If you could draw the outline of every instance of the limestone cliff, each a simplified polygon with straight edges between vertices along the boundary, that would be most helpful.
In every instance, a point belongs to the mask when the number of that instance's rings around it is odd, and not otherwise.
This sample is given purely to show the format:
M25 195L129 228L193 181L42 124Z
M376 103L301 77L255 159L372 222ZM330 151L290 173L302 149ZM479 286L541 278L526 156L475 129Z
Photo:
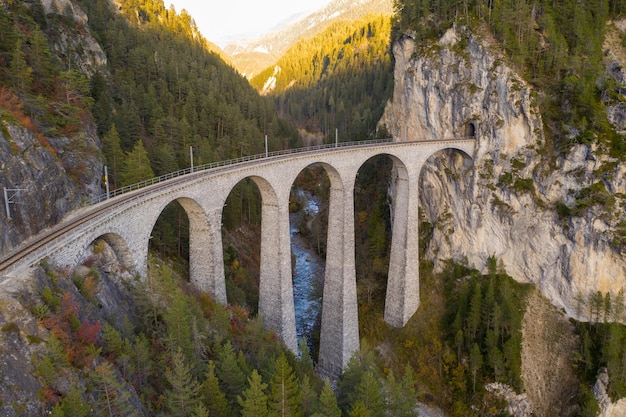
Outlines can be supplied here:
M423 169L420 196L424 218L436 226L426 254L440 266L445 259L462 260L479 269L484 269L488 257L493 256L502 261L507 272L518 281L534 283L557 307L565 309L568 315L585 319L588 312L576 301L598 291L615 295L626 283L626 249L617 237L618 225L626 218L623 205L626 194L626 165L606 156L598 146L577 145L550 165L546 156L543 126L536 100L537 94L507 63L487 34L477 34L458 28L452 28L436 44L427 48L417 44L408 34L394 44L393 50L396 62L394 95L381 121L397 140L433 139L475 135L477 141L473 161L456 153L435 155ZM580 204L580 196L591 195L589 205L574 216L568 210ZM608 201L593 197L593 189ZM559 215L555 207L563 207L566 214Z
M54 53L65 62L71 62L78 66L79 71L88 75L93 75L96 71L106 69L107 58L101 46L91 34L88 25L88 17L82 9L69 0L42 0L41 2L47 16L56 23L49 26L50 37L53 41L52 46ZM67 19L53 19L61 15Z

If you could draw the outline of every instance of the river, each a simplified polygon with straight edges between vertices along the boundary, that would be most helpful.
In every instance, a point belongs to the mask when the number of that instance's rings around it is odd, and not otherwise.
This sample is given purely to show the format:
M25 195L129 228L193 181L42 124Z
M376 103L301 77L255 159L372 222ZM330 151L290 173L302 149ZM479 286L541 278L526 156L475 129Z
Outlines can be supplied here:
M319 201L311 194L304 190L298 190L297 198L302 204L303 209L290 215L290 227L292 258L294 303L296 323L296 330L298 342L305 336L311 350L312 333L321 308L321 290L324 274L325 260L318 256L316 250L305 241L299 231L299 225L303 217L316 216L319 212Z

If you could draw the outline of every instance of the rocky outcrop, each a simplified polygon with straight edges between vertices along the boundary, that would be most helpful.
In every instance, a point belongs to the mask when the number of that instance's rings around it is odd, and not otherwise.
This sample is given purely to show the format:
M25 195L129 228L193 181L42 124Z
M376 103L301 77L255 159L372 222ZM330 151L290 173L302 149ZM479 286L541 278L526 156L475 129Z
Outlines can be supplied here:
M626 91L623 87L626 83L626 74L624 71L624 66L626 62L626 48L622 43L620 33L626 33L626 20L620 20L608 25L607 33L603 48L605 52L604 63L606 78L614 81L619 88L620 95L623 95ZM617 99L609 94L604 94L603 101L606 104L609 121L616 129L620 134L626 134L626 104L621 100Z
M534 283L553 304L565 310L569 316L585 319L587 312L577 301L598 291L612 293L613 298L626 283L626 249L615 244L615 228L626 217L621 205L626 194L626 167L602 153L597 146L577 145L552 166L541 156L552 151L545 149L542 121L534 98L538 94L511 69L486 32L480 36L462 29L451 28L435 46L419 46L409 34L396 42L393 47L396 65L394 94L381 121L397 140L435 139L475 135L476 145L473 161L456 153L442 153L432 158L422 171L420 201L425 219L436 226L426 254L439 268L445 259L455 259L484 270L488 257L494 256L501 261L509 274L520 282ZM593 189L593 184L607 201L591 197L587 208L572 216L566 212L580 203L580 196ZM565 209L561 216L554 209L558 206Z
M593 388L593 393L600 407L601 411L598 417L622 417L626 415L626 399L622 399L613 404L608 394L609 376L605 368L603 369L598 376L595 384Z
M62 363L57 363L54 372L46 368L46 359L55 358L49 343L53 332L46 327L46 319L51 313L42 295L51 289L67 295L67 299L72 301L77 320L81 323L107 323L119 330L136 319L137 315L129 290L135 277L128 272L122 272L112 249L102 241L91 247L90 266L79 266L71 275L65 276L57 271L39 267L24 273L23 282L3 284L0 293L0 416L36 416L49 415L52 403L77 388L84 392L83 398L87 404L97 407L100 391L91 384L95 380L88 374L103 360L99 358L81 370ZM147 415L136 392L117 370L112 377L120 395L128 405L127 416L143 416ZM93 294L83 288L82 293L76 283L85 281L89 277L94 278ZM105 270L115 272L109 274Z
M485 386L485 389L489 392L505 400L508 404L507 409L508 414L514 417L530 417L533 413L533 407L525 394L518 394L510 387L504 384L498 383L490 383Z
M40 231L57 223L67 214L91 198L101 193L102 160L100 154L100 142L93 124L88 117L84 117L78 133L69 136L48 137L29 129L10 115L0 112L0 184L3 189L0 193L2 203L0 214L0 259L11 252L19 244ZM42 4L47 20L46 36L56 56L73 70L77 69L88 76L106 67L106 55L89 30L87 16L78 6L69 0L43 0ZM8 214L4 194L4 188L17 191L7 191L10 201Z
M7 254L19 244L40 231L57 223L67 214L92 197L100 193L100 174L102 170L99 147L99 139L93 131L87 131L74 138L65 137L52 139L40 138L25 128L0 120L0 182L3 188L21 191L7 193L13 203L9 204L10 220L7 214L3 195L0 216L0 257Z
M48 19L52 19L56 22L49 26L49 35L54 53L64 62L68 62L71 69L77 69L82 73L90 76L99 70L106 71L107 57L100 45L92 35L88 27L88 18L85 12L78 6L69 0L41 0Z

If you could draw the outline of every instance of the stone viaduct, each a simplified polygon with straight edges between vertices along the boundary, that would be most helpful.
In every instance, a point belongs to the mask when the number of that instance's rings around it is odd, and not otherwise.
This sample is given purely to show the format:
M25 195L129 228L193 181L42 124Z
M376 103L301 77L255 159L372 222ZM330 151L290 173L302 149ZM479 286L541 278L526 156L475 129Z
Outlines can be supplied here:
M357 146L344 146L321 150L273 156L217 168L198 171L139 190L116 196L106 202L119 200L120 204L93 217L76 233L67 235L57 243L52 243L39 260L45 256L58 265L76 266L80 263L91 243L98 238L106 240L126 267L145 275L150 235L157 219L166 206L175 201L179 202L189 216L190 232L190 280L199 290L211 293L218 302L227 303L224 272L221 229L223 208L230 192L242 179L251 178L258 186L262 199L262 209L259 311L265 326L280 335L288 348L296 353L297 347L292 281L289 205L290 190L297 176L311 164L322 164L330 180L329 216L327 254L323 294L321 335L318 366L321 373L340 375L351 356L359 347L355 262L354 186L358 171L366 161L380 154L392 158L396 174L394 178L396 193L393 210L393 225L389 272L384 317L391 326L403 327L419 306L418 199L420 172L427 158L444 149L455 149L473 157L475 139L408 142L362 143ZM153 187L155 192L145 193Z

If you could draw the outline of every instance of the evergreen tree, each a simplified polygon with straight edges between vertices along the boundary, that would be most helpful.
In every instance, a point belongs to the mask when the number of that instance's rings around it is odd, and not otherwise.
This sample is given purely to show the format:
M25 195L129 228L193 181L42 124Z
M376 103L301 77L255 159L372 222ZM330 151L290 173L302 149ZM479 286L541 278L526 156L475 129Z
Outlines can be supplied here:
M215 364L211 359L208 363L208 369L205 376L205 380L202 385L201 392L205 407L211 417L229 417L231 414L231 410L225 395L221 389L215 371Z
M311 381L308 373L303 375L300 379L301 405L302 411L304 416L307 417L313 414L318 407L318 401L317 394L311 384Z
M194 349L192 335L192 327L190 321L191 317L189 304L187 300L187 296L178 289L174 289L169 307L164 313L164 319L167 326L167 335L166 339L170 350L174 351L178 349L182 352L187 362L191 364L194 358Z
M52 93L52 86L54 85L53 76L52 56L45 37L40 28L37 26L34 31L30 40L31 47L30 56L30 61L32 65L32 76L36 91L43 91L46 95Z
M232 410L238 410L239 403L236 398L241 394L246 385L246 379L245 374L241 369L232 345L230 341L227 341L218 353L217 364L217 375L221 384L223 391L230 403Z
M382 388L380 383L372 370L367 370L363 375L360 383L357 388L355 398L356 403L362 403L365 407L371 417L383 417L386 405L382 392Z
M618 293L613 304L612 312L612 316L613 320L617 322L621 322L624 318L624 290L625 289L621 288Z
M315 415L315 417L321 417L319 416L330 417L341 417L341 411L337 403L337 400L334 394L330 385L329 380L326 379L320 395L318 412Z
M472 375L472 382L473 392L476 393L476 381L477 375L481 372L483 365L483 359L482 354L480 348L477 343L474 343L471 350L470 354L469 363L470 371Z
M83 390L73 385L66 396L54 406L51 412L51 417L86 417L91 415L92 408L90 404L86 402L84 396L85 394Z
M388 382L390 393L387 405L388 415L395 417L418 417L417 406L417 394L415 390L415 382L413 370L408 363L405 368L403 378L398 382L394 377L393 372L389 372Z
M489 364L493 370L496 381L501 381L503 375L505 371L505 367L503 355L501 350L497 346L492 348L488 352L488 358Z
M314 370L314 366L309 347L307 341L306 337L303 337L299 343L299 349L301 357L301 361L300 361L302 368L303 372L310 372Z
M198 403L200 404L196 405L191 414L191 417L210 417L211 415L207 409L204 405L205 404Z
M14 87L18 94L22 95L26 93L30 87L32 70L28 65L26 61L26 56L23 50L23 42L21 37L16 41L10 66L10 76Z
M581 405L580 416L583 417L597 417L600 413L601 409L592 391L587 387L583 384L580 384L577 396L577 403Z
M605 324L610 320L612 313L612 305L610 292L607 292L605 298L604 296L603 315L603 321Z
M110 184L114 186L121 183L121 173L125 157L120 146L120 138L114 123L108 132L104 135L103 140L102 147L105 159L105 163L108 167L109 177Z
M107 362L103 362L95 368L91 376L91 380L94 384L97 395L97 401L93 408L93 411L99 416L126 415L131 411L131 406L129 402L130 396L129 390L125 388L123 382L118 379L113 365Z
M140 334L135 337L132 352L133 362L135 366L135 372L133 378L134 383L139 387L142 388L150 375L154 372L155 365L150 348L149 342L144 334Z
M364 403L360 401L356 401L350 410L348 414L349 417L372 417L372 413L368 410Z
M475 282L472 295L470 302L470 308L469 312L468 321L469 340L475 341L477 336L478 331L480 327L482 315L482 295L481 286L479 282Z
M242 393L242 396L237 396L237 401L241 408L241 413L242 417L265 417L269 416L267 395L264 393L267 388L267 384L263 383L261 377L255 369L248 380L249 387Z
M154 177L146 151L141 140L138 140L134 146L132 151L126 155L126 159L124 160L121 172L121 185L127 185L134 184Z
M301 408L301 401L302 395L299 386L297 378L284 353L276 359L274 372L270 386L270 392L268 400L269 409L275 414L281 417L299 417L303 415Z
M190 366L186 363L183 351L180 348L171 354L172 367L166 369L165 375L170 387L165 393L165 404L170 416L184 417L189 416L198 404L200 386L193 376Z

